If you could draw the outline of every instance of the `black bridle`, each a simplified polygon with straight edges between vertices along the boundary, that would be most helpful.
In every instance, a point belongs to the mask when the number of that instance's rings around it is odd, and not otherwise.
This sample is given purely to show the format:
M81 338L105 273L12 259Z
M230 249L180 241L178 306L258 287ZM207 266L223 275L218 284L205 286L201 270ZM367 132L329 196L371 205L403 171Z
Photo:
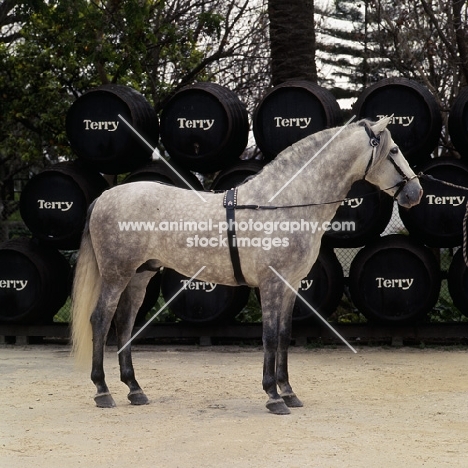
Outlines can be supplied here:
M396 199L403 189L407 183L414 179L419 177L417 175L411 176L413 177L408 177L402 169L396 162L393 158L391 154L397 154L399 150L397 146L391 148L390 152L387 156L387 159L391 162L398 174L404 179L393 186L388 188L387 190L397 187L397 189L393 196L394 199ZM380 145L380 136L375 135L371 127L367 123L363 123L364 127L369 138L369 143L372 148L372 153L367 165L365 171L363 179L365 180L370 169L373 164L377 147Z

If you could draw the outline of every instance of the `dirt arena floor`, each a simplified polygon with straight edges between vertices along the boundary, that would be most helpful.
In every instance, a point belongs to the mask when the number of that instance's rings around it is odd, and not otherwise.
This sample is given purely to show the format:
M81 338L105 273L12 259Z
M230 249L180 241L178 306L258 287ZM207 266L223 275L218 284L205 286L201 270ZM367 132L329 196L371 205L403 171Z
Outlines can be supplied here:
M93 403L94 387L86 373L75 370L68 346L54 345L2 346L0 350L0 369L2 394L0 417L0 466L7 468L101 467L202 468L258 468L280 466L285 468L430 467L468 467L468 350L462 349L360 348L356 356L346 348L309 350L293 347L290 359L290 373L293 386L305 405L286 417L269 414L265 407L266 397L261 388L262 350L256 347L215 346L202 348L195 346L136 346L134 360L138 379L152 402L147 406L136 407L129 405L126 398L127 388L119 381L116 350L109 348L106 357L107 379L117 405L115 409L98 409Z

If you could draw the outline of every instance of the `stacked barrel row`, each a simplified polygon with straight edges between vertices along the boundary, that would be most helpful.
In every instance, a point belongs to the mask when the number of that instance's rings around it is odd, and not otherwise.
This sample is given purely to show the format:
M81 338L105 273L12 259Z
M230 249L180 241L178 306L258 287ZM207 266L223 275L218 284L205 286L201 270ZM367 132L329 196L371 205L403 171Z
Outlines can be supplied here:
M301 294L325 316L334 311L342 296L345 281L342 269L333 249L365 246L352 261L348 281L350 293L354 303L369 319L384 321L410 321L420 319L431 310L438 299L441 283L441 269L432 247L451 247L461 245L462 219L465 207L459 190L434 182L424 180L425 198L419 207L407 212L400 209L401 217L411 236L395 235L379 237L391 219L394 205L392 199L365 181L356 183L334 219L332 225L345 227L354 222L356 230L333 230L326 232L319 261L301 284ZM467 167L464 162L454 158L433 159L431 155L438 144L442 126L441 112L438 103L426 88L412 81L398 78L381 81L364 92L355 104L354 111L357 117L375 120L388 115L393 115L390 127L394 138L416 171L422 171L439 179L468 187ZM310 134L342 123L341 109L329 92L312 83L296 81L276 86L262 99L253 116L253 130L256 142L264 157L263 162L253 161L239 163L220 172L212 184L211 189L226 189L237 185L260 170L263 164L273 159L285 148ZM460 99L466 104L466 99L462 92L451 113L450 128L455 143L466 131L460 123L465 118L458 108ZM312 319L313 312L297 300L294 313L295 320ZM453 287L455 283L451 278L451 291L457 305L461 307ZM189 169L195 168L188 157L182 164ZM450 277L458 277L454 260ZM182 129L177 134L177 139L184 140ZM463 156L463 146L456 144ZM172 128L178 128L174 121Z
M17 239L0 245L0 322L48 323L64 303L70 292L73 272L60 251L78 249L89 205L109 186L106 175L127 174L122 183L150 180L203 191L203 186L193 173L176 163L179 158L194 156L190 167L199 171L214 170L225 167L242 153L247 143L248 121L246 108L232 92L220 86L200 83L191 87L184 104L201 112L197 120L185 114L181 117L172 115L178 127L187 131L189 141L168 137L164 139L171 156L171 166L176 168L175 172L160 161L152 161L152 150L159 141L159 119L153 108L141 94L129 87L118 85L105 85L89 91L76 100L67 113L66 128L71 147L78 157L75 161L56 164L34 176L23 189L20 202L21 216L33 235L33 239ZM230 288L193 282L189 287L196 291L217 291L201 303L181 295L176 305L184 310L186 318L237 313L244 305L249 291L245 288ZM183 279L175 272L166 270L162 278L158 273L147 287L147 295L138 317L141 321L158 299L161 290L168 299L172 294L173 284L179 288ZM210 130L215 123L216 138L211 131L205 139L194 136L193 132ZM167 125L165 135L172 130ZM178 95L172 101L177 103ZM165 112L172 112L169 106Z
M449 115L448 131L455 149L450 157L432 158L430 153L436 153L442 126L442 120L439 104L430 92L420 84L405 79L389 79L378 83L364 91L353 107L358 116L374 118L384 115L393 115L392 123L389 127L396 142L416 173L423 173L434 177L437 181L421 179L424 192L420 204L409 210L399 207L399 215L410 236L394 235L381 237L368 243L354 258L349 272L350 290L355 305L371 319L390 321L409 321L421 319L433 308L438 299L442 279L446 276L440 265L440 248L453 248L463 244L463 219L465 214L468 191L443 184L440 180L464 187L468 187L467 147L463 140L468 134L468 95L463 91L455 101ZM468 278L465 265L460 262L461 249L453 258L448 276L448 284L454 303L463 313L467 313L466 300L468 296ZM460 301L462 295L465 299Z
M392 218L393 203L390 198L362 180L353 186L346 201L339 209L334 220L337 226L349 226L349 220L355 224L356 230L350 232L330 231L324 235L324 245L334 247L363 247L352 260L348 279L349 291L354 304L370 320L392 322L414 321L422 318L432 309L438 300L442 277L440 263L432 248L461 246L467 191L423 179L424 197L420 205L410 210L399 209L401 218L410 235L395 234L379 237ZM374 120L387 116L393 116L389 127L396 142L416 172L423 172L439 179L468 188L468 167L465 161L455 158L432 158L431 154L437 146L442 128L442 120L439 105L431 93L424 87L410 80L395 78L379 82L364 91L355 103L353 113L359 118L368 118ZM450 112L449 131L453 142L463 159L467 153L466 136L468 132L467 93L462 91ZM462 312L467 313L468 281L460 251L455 255L448 277L449 286L454 302ZM300 115L288 116L287 122L305 121L307 114ZM281 115L280 107L272 110L271 115ZM263 140L257 138L257 143L261 147ZM281 91L273 90L271 94Z
M21 199L21 214L35 239L22 241L28 248L52 251L77 249L89 204L109 186L102 174L128 174L123 183L148 180L204 190L199 180L191 171L210 174L220 171L209 188L215 190L223 190L237 185L256 173L286 147L308 135L342 123L342 112L330 92L312 83L297 81L279 85L268 92L260 102L253 117L253 133L264 160L240 161L247 144L249 128L247 110L235 94L223 87L212 83L196 83L177 92L164 108L159 121L153 109L142 95L127 87L109 84L92 90L77 99L68 112L66 127L71 146L78 158L75 162L57 164L34 176L24 189ZM360 182L353 186L347 200L340 208L334 220L344 227L347 221L355 222L356 231L327 231L318 262L302 282L300 293L326 317L335 310L343 294L345 279L334 249L366 246L354 257L349 274L349 285L353 301L368 318L380 320L406 320L419 318L429 311L437 300L441 279L440 268L430 247L450 247L460 245L465 192L433 182L423 181L425 196L421 205L400 214L411 236L380 236L392 216L393 200L366 182ZM468 171L463 160L443 158L432 160L430 155L437 145L442 125L439 107L427 89L417 83L403 79L384 80L365 90L356 103L354 111L358 118L376 119L393 114L390 129L395 140L414 168L459 185L468 186ZM230 318L237 314L247 302L249 289L194 282L173 303L173 311L184 320L199 322ZM14 269L25 255L15 244L0 246L0 285L10 285L0 288L0 310L9 310L0 319L10 321L36 319L39 311L49 310L48 318L62 305L68 293L53 306L40 304L31 308L35 312L27 315L19 297L22 291L34 296L22 277L23 266ZM462 158L468 155L468 93L463 90L450 112L449 127L451 138ZM167 301L188 279L166 269L161 279L159 273L150 284L142 315L154 304L161 290ZM457 253L450 269L451 292L457 306L465 313L468 291L467 272ZM176 173L160 161L152 161L152 150L160 138L170 157L170 163L178 169ZM294 314L296 320L311 319L311 311L297 301ZM70 273L58 269L57 277L70 279Z
M125 128L121 131L122 122L119 115L131 122L138 122L140 131L154 137L153 142L157 142L158 117L144 97L129 87L108 85L103 89L93 89L75 101L67 117L67 131L68 137L78 157L76 161L59 163L49 167L30 179L21 193L20 206L21 216L32 234L32 238L10 240L0 246L0 322L33 324L48 323L65 303L71 289L73 271L63 252L78 249L89 205L105 190L109 188L109 184L103 174L114 174L127 169L128 165L136 167L148 161L148 152ZM157 294L150 294L145 306L152 307L159 294L159 284L157 284ZM76 125L76 119L80 119L80 125Z
M365 181L356 182L346 200L339 209L331 225L346 227L351 221L357 229L347 232L333 229L324 235L323 247L362 248L352 260L347 281L352 301L367 318L375 321L394 322L414 321L423 318L434 306L438 300L442 275L437 248L461 246L463 239L463 222L468 190L468 166L465 160L468 154L468 90L460 93L451 110L448 129L453 143L461 158L432 158L441 134L442 120L440 108L435 98L423 85L406 79L394 78L381 81L368 88L360 95L353 108L356 117L374 120L387 116L393 116L388 129L416 172L422 172L453 184L467 187L467 191L426 179L422 180L425 196L419 205L410 210L398 209L401 219L410 236L395 234L380 237L392 217L393 200ZM296 113L293 99L289 106L290 114L286 114L284 105L274 106L272 96L280 95L290 86L286 83L270 92L256 110L257 115L270 103L270 135L262 139L261 122L253 120L258 147L269 156L276 152L270 147L287 133L288 122L306 122L311 115L301 109ZM464 313L468 313L468 277L461 250L453 258L448 275L449 289L456 306ZM330 287L344 284L339 280L332 279ZM292 137L285 145L295 143L295 135L291 132ZM308 135L306 129L297 139ZM286 122L286 128L278 127L281 122ZM279 143L277 152L284 148Z

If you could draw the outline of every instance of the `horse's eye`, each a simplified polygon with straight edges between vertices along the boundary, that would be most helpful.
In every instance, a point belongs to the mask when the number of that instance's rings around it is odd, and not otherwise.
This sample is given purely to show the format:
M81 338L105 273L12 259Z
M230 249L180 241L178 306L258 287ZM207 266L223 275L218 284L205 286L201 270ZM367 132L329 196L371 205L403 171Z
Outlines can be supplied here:
M399 148L396 146L394 147L390 150L390 153L395 154L397 154L399 152Z

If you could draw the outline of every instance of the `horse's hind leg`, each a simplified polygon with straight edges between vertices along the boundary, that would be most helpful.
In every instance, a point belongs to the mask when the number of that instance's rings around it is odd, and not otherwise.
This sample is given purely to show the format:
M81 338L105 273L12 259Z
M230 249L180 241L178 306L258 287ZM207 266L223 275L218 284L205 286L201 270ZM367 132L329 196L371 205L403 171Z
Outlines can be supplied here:
M119 358L121 381L126 384L129 388L128 398L133 405L141 405L148 404L148 399L141 388L136 379L133 366L131 352L131 335L136 316L146 294L146 288L151 278L155 275L154 271L145 271L135 275L129 283L122 295L118 306L114 320L117 332L118 347L120 351Z
M104 359L104 351L108 333L115 312L122 292L128 282L128 279L122 279L118 281L111 282L103 281L101 292L97 305L91 316L92 331L93 337L93 352L91 378L96 387L97 391L94 399L98 407L108 408L116 406L106 383L103 363Z

